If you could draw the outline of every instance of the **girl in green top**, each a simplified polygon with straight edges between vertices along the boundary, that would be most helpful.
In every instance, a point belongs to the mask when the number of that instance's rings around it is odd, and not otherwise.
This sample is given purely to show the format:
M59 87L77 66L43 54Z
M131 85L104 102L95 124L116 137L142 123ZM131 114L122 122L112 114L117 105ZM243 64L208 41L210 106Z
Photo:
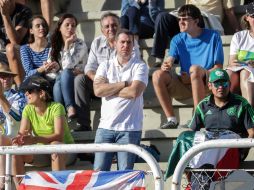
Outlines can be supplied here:
M69 130L66 119L66 115L64 107L60 103L52 102L51 89L49 82L43 78L39 76L32 76L23 82L20 88L20 90L24 91L27 98L28 105L24 108L22 115L21 125L20 126L19 135L12 140L13 145L20 145L45 144L69 144L74 143L74 141ZM37 166L45 166L50 164L51 161L51 166L53 171L65 169L65 164L70 164L74 162L76 157L72 154L68 155L65 162L65 156L60 154L51 154L51 160L49 155L15 155L13 159L13 165L14 175L24 174L24 163L30 163Z

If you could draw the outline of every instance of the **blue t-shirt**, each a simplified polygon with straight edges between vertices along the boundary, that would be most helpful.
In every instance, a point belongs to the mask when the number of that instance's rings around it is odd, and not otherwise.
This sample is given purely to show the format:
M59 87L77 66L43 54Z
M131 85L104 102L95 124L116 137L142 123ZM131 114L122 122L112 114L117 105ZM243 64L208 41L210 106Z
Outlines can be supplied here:
M26 78L37 73L37 69L43 65L43 62L47 61L50 49L50 47L48 46L43 50L40 52L36 52L31 49L28 44L24 44L26 45L22 45L20 49L21 60L23 67L25 71L25 78Z
M181 69L181 72L185 72L189 73L190 65L198 65L208 70L212 68L216 63L223 64L224 60L224 57L222 43L220 36L216 31L208 29L204 29L201 35L195 38L193 38L188 34L186 32L182 32L173 37L170 44L169 55L179 61Z

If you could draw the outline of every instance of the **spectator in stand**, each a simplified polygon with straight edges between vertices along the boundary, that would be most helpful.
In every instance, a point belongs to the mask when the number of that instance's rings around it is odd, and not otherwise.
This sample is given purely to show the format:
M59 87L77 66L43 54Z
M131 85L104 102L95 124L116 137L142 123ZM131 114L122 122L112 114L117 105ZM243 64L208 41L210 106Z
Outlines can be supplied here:
M101 114L100 123L96 132L95 143L106 143L129 144L134 144L139 145L141 137L142 124L143 118L143 94L148 82L148 66L136 56L132 56L134 41L134 35L126 29L121 29L116 35L115 41L116 55L113 59L101 63L96 72L94 79L94 91L95 95L102 98ZM99 170L106 171L110 170L112 160L114 153L99 152L101 153L95 153L94 170ZM121 170L133 169L135 159L135 155L127 152L117 152L118 169Z
M36 74L37 75L46 75L51 72L54 72L54 70L58 70L60 68L58 63L56 62L47 62L49 55L50 49L50 45L46 37L49 29L46 20L41 16L37 15L30 19L29 24L29 35L28 44L22 45L20 49L21 59L22 64L25 71L25 78Z
M12 139L12 144L20 146L27 145L38 144L70 144L74 143L74 141L69 130L66 118L66 114L63 105L52 101L51 90L52 89L49 82L42 77L38 76L31 76L22 83L20 90L24 92L27 98L28 104L23 110L21 123L19 133L16 137ZM74 163L76 159L76 154L67 154L66 156L62 154L55 154L49 155L46 154L42 155L13 155L13 169L14 175L19 175L24 174L24 163L28 163L32 164L36 166L46 166L51 165L53 171L64 170L66 164L68 165ZM18 185L19 179L15 178L16 185Z
M24 71L20 60L19 45L25 44L27 42L28 32L28 20L31 18L32 14L31 10L23 5L19 4L20 3L15 3L15 0L0 0L0 9L1 13L0 22L0 47L1 51L0 54L0 58L1 62L8 63L10 68L12 72L18 74L14 78L15 83L19 86L23 80L24 76Z
M219 139L227 139L252 138L254 137L254 114L253 109L246 99L238 95L230 93L230 82L229 77L226 71L221 69L215 69L210 73L208 86L212 93L200 102L197 107L191 122L188 127L192 130L190 131L186 131L180 134L169 157L167 170L165 174L165 179L169 177L173 174L178 161L194 144L200 143L208 140ZM209 149L197 155L188 163L191 168L200 168L206 165L213 169L238 169L240 161L242 161L246 156L246 152L242 150L240 152L235 148L230 150L217 148L218 149ZM192 189L202 189L196 181L195 176L191 182ZM215 180L216 176L220 178L224 175L222 171L219 176L217 173L210 178ZM198 187L194 188L194 183L198 186ZM203 127L206 130L200 131ZM201 172L199 176L202 177ZM204 189L209 189L209 185L208 187Z
M182 32L173 37L170 44L169 57L165 60L160 69L154 72L152 78L155 92L165 114L167 118L167 122L161 126L162 129L169 128L175 128L178 126L178 122L174 114L172 104L172 98L181 100L193 97L194 107L196 107L200 100L204 98L208 90L207 85L207 77L211 70L223 66L224 57L223 52L222 43L219 33L213 30L200 28L200 21L203 19L200 11L195 5L183 5L178 11L179 25L181 31ZM181 70L178 75L172 68L175 60L179 61Z
M165 3L164 0L122 0L121 9L121 27L129 30L135 35L136 39L141 39L152 38L154 33L154 23L157 16L159 12L163 11Z
M93 86L94 77L97 69L101 62L107 62L114 57L116 53L114 45L115 41L115 35L119 29L120 23L119 18L116 14L109 12L105 12L101 17L100 22L102 34L98 37L93 40L89 54L88 60L85 69L85 74L78 75L75 79L75 101L77 105L78 120L77 121L77 128L73 130L80 131L91 130L90 123L91 125L90 116L90 106L91 98L95 98ZM137 56L140 57L139 47L138 49L137 41L135 41L133 52L133 56Z
M52 44L51 57L51 61L55 61L60 64L61 71L56 78L53 90L54 100L63 104L66 108L69 119L76 118L76 113L74 94L74 80L76 76L84 72L84 68L86 64L88 56L88 50L86 45L84 41L76 37L76 27L78 23L76 18L71 14L65 14L58 20L56 28L52 34L51 42Z
M16 90L12 89L13 82L13 78L16 74L12 73L9 68L7 64L3 63L0 63L0 146L10 146L11 144L11 138L16 136L18 132L21 119L22 111L26 104L26 100L24 94L22 93L17 92ZM1 155L0 158L0 174L2 177L5 173L5 156ZM0 189L4 189L4 178L0 177Z
M169 14L166 12L161 12L157 17L155 21L155 29L154 40L151 55L157 58L154 65L159 67L163 61L166 49L169 48L169 40L180 31L177 21L177 15L173 14ZM220 1L216 0L204 0L206 1L198 0L186 0L186 4L192 4L198 7L204 13L208 13L214 15L216 20L213 20L213 24L208 20L208 24L209 24L222 29L222 31L220 32L224 32L223 28L222 28L221 23L224 17L223 10L226 16L230 23L230 26L236 31L240 30L240 26L237 20L233 10L234 4L232 0L224 0ZM205 25L205 22L202 24L201 25ZM210 25L206 27L211 27ZM203 20L206 21L206 19Z
M243 27L245 30L235 33L231 41L230 48L230 53L229 64L227 68L227 71L230 77L232 85L231 86L231 92L241 94L245 98L246 98L251 105L254 106L254 75L254 35L254 3L249 3L246 8L246 13L243 17Z

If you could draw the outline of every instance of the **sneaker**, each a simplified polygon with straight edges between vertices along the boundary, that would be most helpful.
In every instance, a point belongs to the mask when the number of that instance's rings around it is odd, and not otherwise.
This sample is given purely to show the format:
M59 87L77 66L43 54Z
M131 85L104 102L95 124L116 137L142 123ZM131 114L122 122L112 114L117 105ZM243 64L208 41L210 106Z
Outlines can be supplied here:
M172 121L169 121L165 123L159 128L164 129L176 129L178 125L179 124Z

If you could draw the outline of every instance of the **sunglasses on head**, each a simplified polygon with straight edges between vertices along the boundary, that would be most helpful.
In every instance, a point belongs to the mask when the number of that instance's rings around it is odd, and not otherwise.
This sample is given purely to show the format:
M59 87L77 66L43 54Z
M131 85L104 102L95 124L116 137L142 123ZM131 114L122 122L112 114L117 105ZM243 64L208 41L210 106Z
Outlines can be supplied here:
M217 81L219 82L214 82L212 83L215 88L220 88L218 87L227 88L229 86L229 82L227 81Z

